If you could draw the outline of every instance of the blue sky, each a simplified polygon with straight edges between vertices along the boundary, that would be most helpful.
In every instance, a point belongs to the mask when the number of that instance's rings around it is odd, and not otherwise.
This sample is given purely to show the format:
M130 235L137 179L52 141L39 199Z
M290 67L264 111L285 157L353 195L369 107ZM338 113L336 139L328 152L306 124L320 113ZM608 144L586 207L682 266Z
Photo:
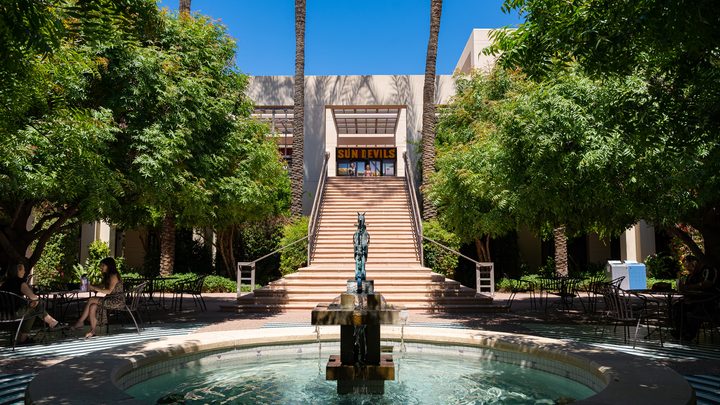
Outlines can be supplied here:
M429 0L307 0L306 21L306 75L397 74L423 74L424 70L426 49L429 32ZM253 75L294 75L294 0L192 0L192 10L220 20L237 42L237 64L240 71ZM472 28L496 28L519 23L518 15L503 14L500 9L503 0L444 0L440 32L437 68L437 74L451 74L469 36ZM179 0L159 0L159 6L177 10Z

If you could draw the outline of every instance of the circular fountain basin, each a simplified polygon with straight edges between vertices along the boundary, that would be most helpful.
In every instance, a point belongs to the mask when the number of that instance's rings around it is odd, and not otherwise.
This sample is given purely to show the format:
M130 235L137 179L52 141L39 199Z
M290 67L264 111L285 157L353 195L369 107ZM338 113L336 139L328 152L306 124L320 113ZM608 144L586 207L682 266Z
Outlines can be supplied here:
M404 331L405 352L400 352L401 328L388 327L383 330L382 340L394 343L397 372L396 382L386 382L386 396L372 402L403 403L423 403L483 401L490 403L550 403L571 398L582 404L630 403L677 404L694 403L694 393L684 378L668 368L653 365L642 358L563 341L522 335L460 329L406 327ZM206 398L197 398L198 403L217 402L218 395L242 404L242 393L257 387L258 396L248 395L249 403L306 402L309 394L315 403L336 403L335 383L324 381L324 367L328 353L337 353L338 327L324 327L320 329L322 352L318 352L317 336L313 327L300 328L266 329L200 333L154 342L121 347L104 353L96 353L66 361L42 371L30 384L26 393L28 403L154 403L160 396L207 394ZM550 389L548 393L519 387L517 383L533 379ZM241 386L241 390L227 391L214 381L239 377L226 386ZM494 379L496 386L482 385ZM203 378L205 385L193 385ZM207 373L207 368L214 369L216 373ZM164 383L174 389L161 388ZM253 375L267 377L253 379Z

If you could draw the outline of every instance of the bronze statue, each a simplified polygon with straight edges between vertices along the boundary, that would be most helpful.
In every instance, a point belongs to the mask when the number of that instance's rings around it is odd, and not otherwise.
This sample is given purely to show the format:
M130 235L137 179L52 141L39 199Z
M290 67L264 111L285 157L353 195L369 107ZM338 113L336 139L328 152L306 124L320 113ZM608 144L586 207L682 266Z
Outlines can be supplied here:
M358 213L358 220L357 229L353 236L354 244L355 272L355 278L357 282L357 292L362 293L362 283L366 278L365 266L367 258L370 239L369 234L366 229L365 218L365 213Z

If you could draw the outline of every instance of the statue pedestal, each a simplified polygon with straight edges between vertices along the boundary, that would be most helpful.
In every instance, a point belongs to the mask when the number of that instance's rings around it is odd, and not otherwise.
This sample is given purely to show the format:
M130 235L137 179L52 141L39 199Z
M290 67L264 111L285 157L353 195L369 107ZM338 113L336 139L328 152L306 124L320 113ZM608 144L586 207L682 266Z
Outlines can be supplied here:
M387 304L383 305L381 296L377 294L342 294L339 304L319 304L312 312L312 325L337 325L341 327L340 340L341 354L331 356L326 367L326 379L338 381L337 392L341 394L353 393L384 394L384 380L394 380L394 363L391 354L381 354L380 339L380 324L400 324L400 309Z

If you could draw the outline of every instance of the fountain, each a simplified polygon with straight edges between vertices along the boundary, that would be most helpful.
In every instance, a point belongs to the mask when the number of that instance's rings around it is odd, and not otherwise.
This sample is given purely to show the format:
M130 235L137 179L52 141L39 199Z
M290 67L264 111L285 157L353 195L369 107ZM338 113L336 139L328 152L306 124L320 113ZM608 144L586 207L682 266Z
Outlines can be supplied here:
M354 235L355 279L347 281L347 290L330 304L319 304L312 312L311 324L316 325L340 325L340 355L331 355L326 367L326 380L337 380L337 394L357 393L368 394L383 394L385 381L395 379L395 370L392 354L381 354L380 335L380 326L384 324L399 324L401 308L387 304L381 294L375 293L373 280L366 280L365 266L370 238L366 228L364 214L358 213L358 228Z

